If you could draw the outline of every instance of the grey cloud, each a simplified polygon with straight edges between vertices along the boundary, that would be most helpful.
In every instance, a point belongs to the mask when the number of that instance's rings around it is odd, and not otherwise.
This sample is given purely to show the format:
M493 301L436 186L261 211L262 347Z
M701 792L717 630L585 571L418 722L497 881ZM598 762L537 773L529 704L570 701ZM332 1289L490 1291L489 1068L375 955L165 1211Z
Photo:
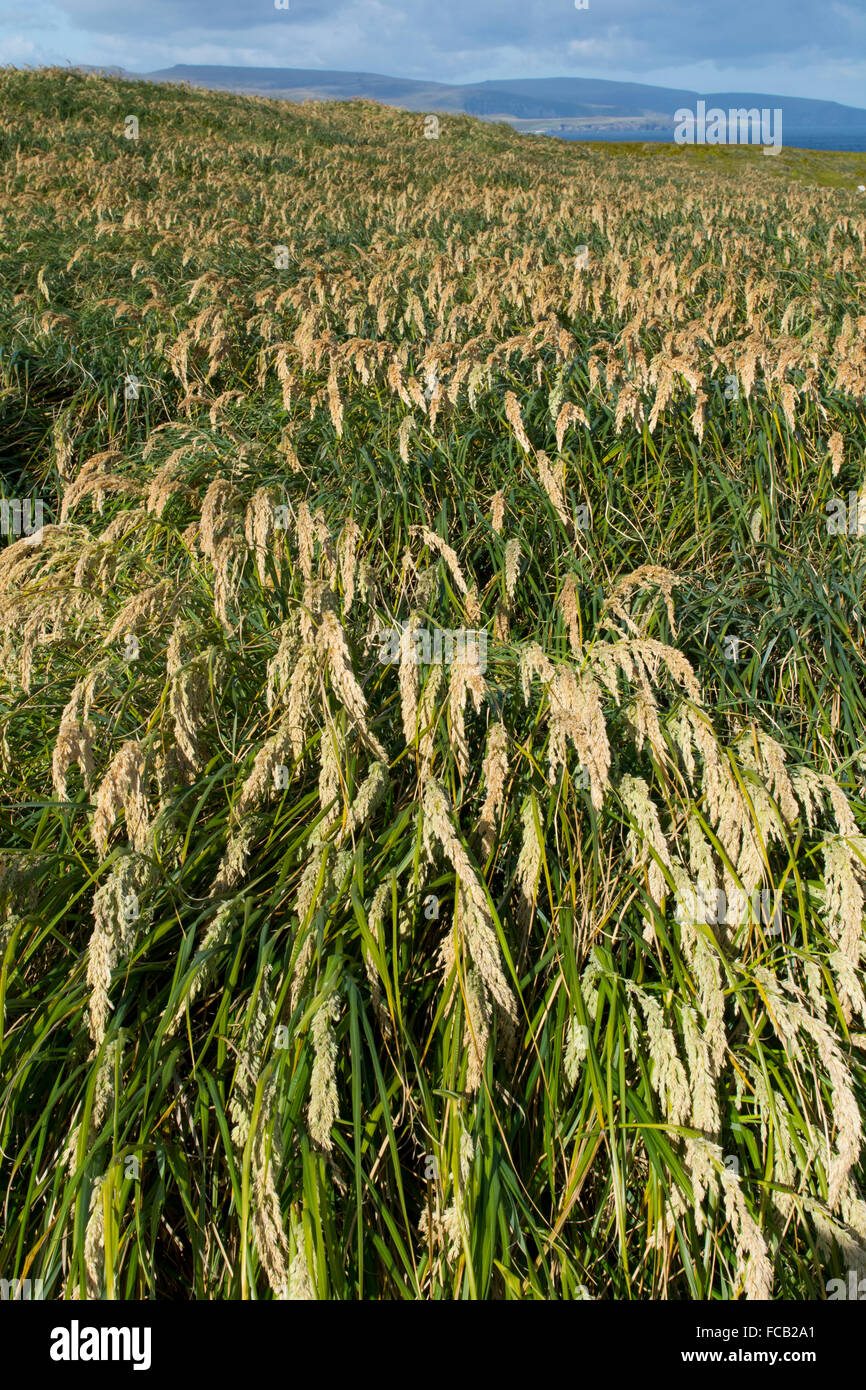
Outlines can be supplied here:
M625 49L658 67L711 59L717 63L772 60L820 50L820 57L851 54L853 45L863 52L866 24L862 8L813 0L773 0L757 6L753 0L729 0L720 7L702 0L655 0L652 5L636 0L590 0L589 10L576 11L572 0L378 0L290 0L290 12L275 11L272 0L150 0L143 6L118 4L116 0L60 0L56 7L74 27L102 34L135 34L167 41L194 33L199 44L218 42L219 36L243 34L248 47L278 43L281 62L293 35L306 44L314 40L333 53L344 41L346 66L356 67L352 54L360 38L404 70L424 60L438 64L458 53L469 64L497 51L513 49L550 60L562 59L570 42L590 40L614 51Z

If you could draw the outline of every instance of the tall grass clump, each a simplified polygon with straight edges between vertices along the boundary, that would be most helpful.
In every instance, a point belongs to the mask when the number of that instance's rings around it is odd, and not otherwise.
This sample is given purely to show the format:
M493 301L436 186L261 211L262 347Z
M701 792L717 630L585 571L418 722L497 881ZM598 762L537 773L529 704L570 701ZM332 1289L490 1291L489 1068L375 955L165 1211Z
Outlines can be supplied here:
M3 1277L40 1277L49 1298L812 1299L850 1269L866 1277L864 899L866 884L863 583L865 216L846 188L809 186L754 165L607 155L453 117L427 142L422 117L366 103L300 106L61 72L0 72L6 158L0 179L0 383L6 500L41 500L45 524L0 549L2 828L0 848L0 1150Z

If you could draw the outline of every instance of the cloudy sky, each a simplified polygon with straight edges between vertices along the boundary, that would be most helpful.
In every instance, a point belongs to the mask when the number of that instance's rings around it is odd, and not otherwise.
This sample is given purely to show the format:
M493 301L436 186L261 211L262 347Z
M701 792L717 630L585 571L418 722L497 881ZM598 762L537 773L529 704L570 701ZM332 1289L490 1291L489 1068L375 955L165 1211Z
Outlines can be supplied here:
M866 0L590 0L588 9L576 10L574 0L289 0L288 10L278 10L272 0L15 0L0 5L0 62L21 66L63 62L119 65L132 71L149 71L179 63L332 68L456 82L527 76L593 76L710 91L737 90L828 99L866 108Z

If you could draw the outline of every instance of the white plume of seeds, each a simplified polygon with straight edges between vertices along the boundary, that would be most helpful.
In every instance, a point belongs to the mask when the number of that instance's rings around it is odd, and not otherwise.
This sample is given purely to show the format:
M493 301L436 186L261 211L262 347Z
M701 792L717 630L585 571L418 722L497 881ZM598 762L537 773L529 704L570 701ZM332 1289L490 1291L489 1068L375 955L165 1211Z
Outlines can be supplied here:
M791 772L791 785L806 817L807 826L810 832L814 830L816 822L816 813L823 813L825 786L820 775L808 767L798 767Z
M228 535L218 541L213 552L212 561L214 569L213 597L215 614L222 625L229 632L233 631L236 624L236 617L233 611L239 592L243 566L247 553L244 545L238 538Z
M168 581L162 581L133 595L122 605L104 639L104 645L108 646L126 636L152 627L158 618L170 617L171 607L167 602L170 586Z
M295 1252L290 1263L287 1298L291 1301L314 1301L318 1298L315 1289L315 1277L308 1262L302 1217L296 1214L293 1207L290 1218L290 1242Z
M311 1037L313 1052L313 1060L307 1116L309 1134L313 1143L323 1151L330 1152L333 1147L331 1130L338 1117L339 1101L336 1079L337 1049L334 1026L340 1014L339 998L335 992L320 1002L311 1024Z
M754 974L769 1004L768 1013L776 1033L795 1059L800 1060L804 1057L797 1038L798 1030L810 1037L826 1072L833 1096L833 1117L836 1134L835 1148L828 1155L828 1205L832 1211L838 1208L847 1189L853 1169L858 1161L863 1142L862 1123L850 1073L832 1028L808 1011L801 992L792 985L787 985L787 995L783 995L783 985L765 967L755 967Z
M297 617L292 617L281 624L279 642L276 653L268 662L266 700L267 707L270 711L289 689L298 654L299 645Z
M538 451L536 457L540 478L545 491L560 520L567 531L574 531L573 522L567 511L564 478L564 460L560 460L556 469L552 468L545 453Z
M194 624L177 623L174 629L167 650L167 672L169 680L169 710L173 724L174 736L184 769L193 774L201 770L206 759L199 734L205 722L210 692L210 661L212 649L200 653L188 661L184 660L184 646L197 630Z
M459 1176L461 1188L466 1188L470 1181L475 1158L475 1146L471 1135L465 1127L461 1117L461 1131L459 1143Z
M456 873L463 891L464 911L461 918L462 933L470 954L489 992L511 1025L516 1028L518 1020L517 1004L503 972L495 927L484 888L455 829L450 804L442 786L431 776L424 787L423 807L425 832L438 841Z
M299 553L299 564L304 579L309 583L312 578L312 565L315 541L315 530L307 502L303 501L299 504L296 525L296 531Z
M518 915L525 934L530 927L534 910L543 854L543 848L536 823L539 812L534 796L531 792L525 799L521 811L522 837L516 875L519 896L518 905Z
M255 556L256 566L260 582L264 585L268 579L267 570L267 559L270 539L276 528L274 504L272 493L269 488L258 488L246 508L244 522L245 540Z
M98 570L103 594L110 588L109 575L115 575L122 559L122 551L112 543L126 538L134 531L141 528L146 519L146 508L132 507L117 513L101 532L99 539L99 548L104 554Z
M245 815L263 802L274 785L274 772L288 758L291 747L289 715L283 717L274 734L262 744L257 753L251 770L244 783L233 813L233 819L237 822Z
M532 447L525 430L518 400L513 392L507 391L505 395L505 409L506 417L522 450L528 454L532 452Z
M829 836L824 839L822 846L824 865L824 900L827 923L831 935L839 946L839 953L847 962L855 982L861 959L863 940L864 897L861 881L864 871L864 863L852 849L859 848L861 855L866 854L866 839L856 835L848 842L839 837ZM843 984L841 998L843 1008L850 1019L856 993Z
M779 835L779 822L768 797L752 785L755 795L753 803L747 801L732 772L729 759L720 748L706 715L689 707L688 713L693 739L703 758L702 788L706 803L707 819L717 835L736 877L727 862L723 863L723 887L727 902L725 935L745 921L751 895L760 883L765 869L765 853L759 831L765 845L768 835Z
M655 565L643 565L631 573L622 577L616 582L607 599L606 608L621 618L636 635L640 635L640 629L633 620L625 605L625 600L635 592L647 587L658 587L663 597L672 634L676 636L677 631L675 621L672 594L673 588L682 583L684 579L671 571Z
M402 724L405 743L409 746L415 741L418 710L419 666L415 651L414 633L418 630L421 624L420 615L413 612L407 624L402 628L400 638L398 685L400 695Z
M199 543L203 554L214 563L219 545L235 522L237 503L235 493L229 482L221 478L216 478L210 484L203 498L199 526Z
M243 1041L238 1049L237 1062L228 1109L233 1122L231 1137L237 1148L242 1151L246 1145L250 1135L257 1085L261 1069L261 1059L273 1015L273 1000L267 968L258 979L257 993Z
M791 1128L791 1112L785 1097L768 1085L761 1067L750 1060L747 1067L761 1115L761 1142L766 1151L768 1126L772 1126L773 1180L788 1188L794 1187L797 1180L797 1169L794 1161ZM771 1198L774 1206L785 1221L789 1219L795 1206L795 1200L789 1192L773 1191ZM813 1162L818 1153L819 1144L814 1135L810 1144L806 1133L806 1167Z
M111 1004L109 998L112 971L128 959L134 943L143 906L140 899L144 893L148 880L145 862L132 855L123 854L106 880L94 895L92 911L94 926L88 946L86 978L91 991L88 1009L89 1027L95 1046L99 1047L105 1035Z
M666 892L666 882L662 867L671 868L671 858L666 839L662 831L657 808L651 799L649 787L643 778L625 776L620 780L619 791L627 811L637 826L629 830L629 844L634 861L646 863L649 895L658 907Z
M190 490L182 484L181 459L176 455L182 455L184 450L180 449L169 456L165 463L151 474L146 503L146 511L161 517L172 496L179 492L189 495Z
M781 982L764 967L756 967L754 971L755 982L760 988L766 1003L766 1011L775 1032L795 1062L805 1063L804 1054L798 1036L800 1020L794 1006L796 1001L790 999L783 994Z
M192 962L193 975L185 997L166 1027L166 1037L170 1037L177 1029L185 1016L186 1011L213 981L216 975L217 963L221 950L230 942L234 904L227 901L220 906L208 924Z
M304 751L306 730L311 710L311 697L315 686L318 667L316 648L312 642L307 642L301 646L295 666L290 678L287 706L287 725L294 761L300 761Z
M341 758L345 753L345 745L341 732L333 720L329 719L320 736L320 771L318 784L320 809L322 813L318 823L310 837L310 843L316 843L325 837L331 826L342 818L341 806L343 783L341 768Z
M362 948L365 971L370 988L371 1001L381 1028L386 1037L390 1037L393 1032L391 1018L383 998L380 976L373 956L362 937ZM387 938L384 925L386 909L390 909L392 898L392 886L390 877L379 884L373 896L367 915L367 921L370 933L377 942Z
M277 1184L283 1165L283 1150L280 1129L280 1120L275 1076L271 1075L264 1084L261 1103L252 1148L250 1166L253 1217L252 1224L257 1250L272 1290L279 1300L289 1299L290 1277L290 1248L282 1218Z
M756 734L760 771L771 793L777 802L783 818L790 824L794 823L798 817L797 801L792 783L786 767L786 754L782 746L763 730L757 729Z
M255 819L247 817L238 825L237 820L231 817L224 851L217 873L209 891L209 896L217 896L236 886L246 874L249 854L256 837L259 827Z
M629 642L620 641L613 644L607 643L595 643L591 653L590 666L596 677L619 706L620 702L619 680L621 673L630 683L639 680L639 670Z
M694 668L682 652L668 644L645 637L624 644L635 661L643 665L652 684L657 684L663 667L673 681L680 686L689 698L697 704L702 704L702 693Z
M674 1032L666 1024L662 1008L651 994L637 986L628 983L629 994L636 999L646 1022L646 1034L643 1045L648 1051L652 1063L651 1080L667 1121L675 1128L686 1125L692 1108L692 1099L687 1074L678 1054ZM641 1044L636 1036L632 1044L636 1049Z
M482 780L486 793L479 820L484 857L488 857L493 847L497 818L505 803L504 790L508 774L507 733L503 723L498 720L491 725L488 736L486 752L482 768Z
M696 812L692 811L688 819L689 869L703 896L704 902L717 903L718 888L712 847L706 837Z
M342 439L343 427L343 404L338 383L336 363L332 361L327 383L327 391L330 417L338 439Z
M408 545L402 552L400 572L400 588L397 601L400 602L405 594L417 593L418 577L418 567Z
M672 863L671 868L682 909L680 913L680 940L683 952L693 972L699 995L699 1005L704 1021L704 1038L708 1051L708 1074L712 1077L719 1077L727 1046L727 1038L725 1026L725 1003L722 972L718 948L712 935L712 928L702 919L708 908L712 912L717 902L717 890L713 879L711 887L699 880L695 891L679 865ZM699 916L698 907L704 908Z
M773 1279L773 1268L764 1238L748 1209L739 1179L720 1163L718 1171L719 1179L723 1187L726 1212L735 1234L739 1261L736 1276L738 1284L742 1284L744 1296L747 1300L766 1301L772 1297Z
M828 1214L821 1204L805 1196L798 1198L808 1214L816 1235L818 1247L823 1256L830 1257L838 1250L842 1269L853 1271L858 1281L866 1276L866 1231L862 1223L852 1228L848 1223Z
M368 726L366 701L353 671L344 632L335 614L328 610L323 615L316 639L318 655L325 660L332 685L358 732L365 742L379 758L386 759L385 750Z
M331 858L333 851L332 846L327 843L315 845L300 875L295 900L295 908L301 929L307 921L321 890L327 885Z
M602 707L600 687L589 670L585 670L578 676L570 668L563 666L557 669L549 686L551 735L548 756L552 781L559 766L565 763L566 738L572 742L589 779L591 800L596 813L602 809L605 790L609 786L610 749Z
M473 964L466 972L465 987L465 1025L464 1044L467 1054L467 1070L466 1089L471 1094L477 1093L481 1087L491 1031L492 1013L489 997L481 974Z
M117 1034L106 1043L94 1084L93 1099L87 1135L88 1148L96 1137L115 1098L115 1069L123 1050L123 1030L118 1030ZM78 1152L82 1131L82 1123L75 1123L72 1128L63 1146L62 1157L71 1176L75 1175L78 1165ZM90 1060L95 1059L100 1049L95 1046Z
M832 476L836 477L841 469L844 459L844 446L842 434L838 431L834 431L830 436L828 440L828 452L830 456L832 468L831 467Z
M513 601L520 570L521 548L519 539L512 539L506 542L505 553L505 578L507 598Z
M600 999L600 987L603 971L597 956L593 952L587 962L580 981L580 989L587 1015L591 1025L595 1025L597 1018Z
M849 1239L859 1247L858 1259L851 1263L859 1265L858 1278L866 1277L866 1228L866 1203L853 1189L853 1183L849 1185L840 1203L840 1211Z
M555 668L538 643L532 642L522 649L520 657L520 672L522 689L525 705L529 704L531 692L531 682L534 675L539 675L546 686L555 676Z
M103 1057L98 1070L94 1088L93 1103L90 1119L91 1134L97 1134L115 1098L115 1071L122 1056L123 1048L123 1038L119 1034L106 1043Z
M124 813L128 839L136 851L142 852L147 846L150 821L144 786L146 757L144 748L133 739L124 743L112 761L97 791L95 812L92 824L92 834L94 842L101 855L105 854L111 829L120 812Z
M454 749L457 765L463 778L467 777L470 771L469 750L466 735L464 710L467 694L471 695L475 711L479 713L486 693L486 685L477 662L468 661L465 650L458 650L451 664L449 688L449 710L452 745Z
M475 587L470 588L460 565L457 555L451 546L428 527L418 527L425 545L437 551L445 560L454 581L464 600L467 617L470 623L477 622L480 616L480 608Z
M565 434L572 424L580 424L589 429L589 423L583 410L574 403L566 402L561 407L555 419L555 433L557 448L560 452Z
M565 1043L563 1050L563 1073L569 1090L573 1091L578 1082L588 1050L588 1031L585 1025L581 1024L577 1015L572 1013L568 1019Z
M580 611L577 598L577 576L571 573L566 576L559 599L559 604L568 632L570 648L574 655L580 656L582 652Z
M409 461L408 443L415 425L415 419L413 415L406 415L400 425L398 431L398 449L400 457L404 464L408 465Z
M67 773L74 764L80 767L85 786L89 791L94 773L93 744L96 732L93 724L82 712L81 706L84 695L84 681L78 681L62 714L52 758L52 778L55 794L60 801L68 800Z
M351 517L343 526L338 542L338 552L341 584L343 596L343 614L349 614L354 600L358 545L362 537L361 530Z
M831 776L824 774L821 779L825 791L830 801L839 834L847 839L855 839L859 833L853 811L847 797L839 785Z
M834 979L844 1017L849 1025L853 1017L859 1017L862 1022L866 1023L866 998L861 981L860 974L846 954L839 950L830 953L828 960Z
M312 521L315 537L319 541L321 557L326 567L326 581L328 588L333 592L336 588L339 565L338 557L324 513L323 509L319 508L313 516Z
M98 1176L94 1182L90 1199L89 1216L85 1231L84 1243L85 1299L101 1299L105 1276L105 1215L103 1197L104 1177Z
M437 701L444 678L442 667L438 664L432 666L425 682L418 705L419 755L419 770L422 781L428 776L433 756L435 735L437 720Z
M85 476L85 465L64 493L60 514L60 524L65 525L70 513L79 502L86 497L93 496L95 511L102 515L106 496L127 495L137 496L141 494L139 486L130 479L118 474L100 472Z
M831 1210L838 1209L851 1181L852 1174L859 1160L863 1142L862 1120L853 1087L853 1080L833 1031L800 1005L798 1009L802 1027L812 1038L821 1061L826 1069L832 1092L833 1116L835 1132L835 1145L830 1157L828 1176L827 1202Z
M645 742L649 742L655 760L660 763L666 760L667 752L658 714L658 707L649 684L643 681L641 687L630 704L625 708L625 717L634 729L636 752L641 753Z
M675 712L666 722L667 731L680 753L686 777L690 787L694 788L697 768L693 754L693 743L691 725L688 709L685 703L681 703Z
M390 783L390 776L387 764L381 761L375 761L372 765L366 777L358 789L346 815L345 833L354 835L359 832L376 811L384 797Z
M319 904L339 896L347 891L347 883L354 867L354 856L351 851L335 850L328 841L315 845L299 881L295 905L299 921L299 929L293 954L293 964L290 992L290 1010L295 1010L307 984L310 968L315 956L318 937L316 924L321 920Z
M718 1135L721 1123L718 1097L714 1080L714 1066L708 1042L695 1011L684 1006L680 1014L683 1038L688 1066L691 1101L691 1126L714 1138Z

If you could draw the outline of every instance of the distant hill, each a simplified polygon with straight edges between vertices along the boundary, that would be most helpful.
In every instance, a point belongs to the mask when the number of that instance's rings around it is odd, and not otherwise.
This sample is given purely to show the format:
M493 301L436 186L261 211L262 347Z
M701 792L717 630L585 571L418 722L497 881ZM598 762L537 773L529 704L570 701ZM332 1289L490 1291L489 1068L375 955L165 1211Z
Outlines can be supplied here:
M148 73L125 73L129 77L164 82L188 82L194 86L294 100L347 100L361 97L415 111L460 112L488 119L566 121L589 125L599 122L611 129L621 121L623 128L672 125L674 112L680 107L693 107L700 98L710 107L781 107L786 128L828 132L866 129L866 111L833 102L760 93L707 93L591 78L567 77L508 79L458 85L402 78L372 73L289 68L255 68L197 65L179 65Z

